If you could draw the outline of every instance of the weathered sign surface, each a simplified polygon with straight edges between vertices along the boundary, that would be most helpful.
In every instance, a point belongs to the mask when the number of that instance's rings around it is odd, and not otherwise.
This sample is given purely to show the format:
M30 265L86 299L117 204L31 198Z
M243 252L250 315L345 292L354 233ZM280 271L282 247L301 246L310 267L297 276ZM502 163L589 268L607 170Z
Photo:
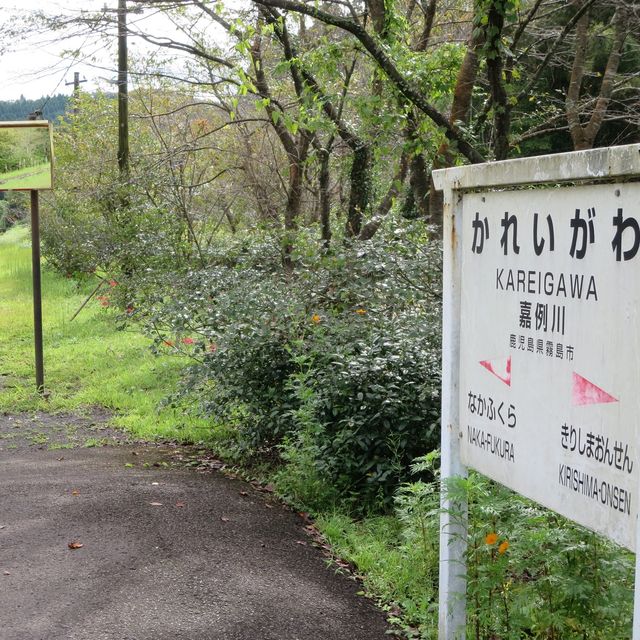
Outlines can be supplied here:
M460 350L460 444L463 463L587 527L604 534L630 549L635 548L639 476L637 442L640 398L640 183L627 183L466 193L463 199Z

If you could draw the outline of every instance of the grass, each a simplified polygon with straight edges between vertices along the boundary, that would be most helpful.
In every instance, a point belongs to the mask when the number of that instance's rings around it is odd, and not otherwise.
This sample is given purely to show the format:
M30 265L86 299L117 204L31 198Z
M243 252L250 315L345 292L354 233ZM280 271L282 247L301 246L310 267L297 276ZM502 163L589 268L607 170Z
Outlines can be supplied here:
M51 189L51 166L48 162L39 165L28 167L10 172L0 174L0 185L4 190L27 189Z
M389 618L407 633L407 637L437 638L437 565L437 541L434 541L434 547L426 552L412 540L406 540L406 531L397 517L390 515L371 516L357 521L345 514L334 512L317 515L316 525L330 545L334 554L355 566L367 593L375 597L381 607L387 611ZM429 565L425 571L425 563Z
M36 410L81 412L86 408L98 405L114 412L113 424L145 439L166 438L189 442L213 441L216 435L210 424L178 410L168 408L158 411L158 405L175 386L186 363L185 358L170 356L154 356L149 349L149 339L135 330L116 330L116 313L102 307L93 299L72 322L72 317L93 288L93 282L82 285L58 275L44 266L42 279L45 386L50 395L46 400L35 391L34 371L31 272L31 256L28 231L25 227L17 227L0 236L0 407L0 411L15 412Z

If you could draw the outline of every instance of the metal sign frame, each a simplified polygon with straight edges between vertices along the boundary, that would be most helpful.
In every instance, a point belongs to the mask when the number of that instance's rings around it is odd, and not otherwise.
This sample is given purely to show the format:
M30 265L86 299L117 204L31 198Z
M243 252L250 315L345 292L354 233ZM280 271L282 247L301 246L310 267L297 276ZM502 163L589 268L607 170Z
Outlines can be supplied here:
M45 186L39 186L35 189L30 187L15 187L4 188L0 183L0 191L20 191L51 190L53 187L53 168L54 164L53 149L53 131L51 123L46 120L27 120L25 121L10 121L0 122L0 131L8 129L47 129L48 133L48 153L49 157L48 184Z
M31 220L32 272L33 305L34 327L34 351L36 388L39 393L44 393L44 367L43 344L41 274L40 229L39 190L51 190L53 186L53 168L54 164L53 145L53 132L51 123L46 120L29 120L25 121L16 121L0 122L0 129L21 129L25 128L36 129L47 129L48 133L49 175L49 185L37 188L3 188L0 184L0 191L30 191Z
M444 192L443 344L442 349L441 476L443 482L440 548L439 640L464 640L466 632L466 584L467 504L455 503L446 493L447 478L466 477L467 473L460 456L460 358L463 201L465 193L474 190L492 190L564 183L597 184L616 179L623 180L640 179L640 144L543 156L438 170L433 172L435 188ZM637 586L640 576L640 553L636 553L636 584L634 605L633 640L640 640L640 595ZM640 527L636 524L637 547L640 551Z

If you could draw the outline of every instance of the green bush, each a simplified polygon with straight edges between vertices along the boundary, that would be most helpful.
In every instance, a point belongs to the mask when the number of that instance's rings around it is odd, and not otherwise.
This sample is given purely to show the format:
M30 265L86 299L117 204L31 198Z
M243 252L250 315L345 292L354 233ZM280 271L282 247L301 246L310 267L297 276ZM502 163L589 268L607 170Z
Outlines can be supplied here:
M183 349L185 336L196 361L189 372L183 393L198 392L203 411L217 420L236 425L236 451L244 457L259 456L283 461L287 470L279 476L285 491L311 508L322 493L364 508L390 506L394 490L406 477L410 460L436 447L439 439L439 286L440 250L438 242L427 239L420 224L403 231L390 231L365 244L324 255L310 242L300 241L294 256L296 267L292 274L281 269L278 243L243 239L210 249L207 269L171 274L139 288L146 296L135 304L147 310L146 323L155 336L157 348ZM332 488L328 492L320 489L318 482Z
M129 185L121 186L113 152L108 162L96 162L93 150L114 144L107 134L115 104L104 95L86 106L57 131L59 157L68 167L48 203L42 231L44 253L50 264L65 274L96 274L113 285L99 294L102 304L116 306L141 322L154 340L154 349L190 355L193 361L180 393L196 398L203 413L233 431L232 449L237 457L281 463L285 469L278 480L295 501L315 509L323 502L346 501L358 509L391 508L394 489L406 479L410 460L433 449L438 443L441 249L422 222L390 223L369 241L348 243L335 236L331 252L323 249L313 225L283 241L281 229L266 235L254 229L229 236L217 232L210 206L203 206L208 192L199 190L196 209L168 157L168 165L154 161L159 142L143 121L135 121L139 150L131 164ZM291 269L283 265L283 242L292 242ZM189 138L190 126L179 134Z
M8 204L3 198L0 202L0 232L6 231L11 225L11 220L8 214Z
M5 192L0 194L0 233L5 231L18 222L28 217L28 198L24 193L18 192Z
M305 344L307 372L302 383L313 392L305 399L312 408L316 426L305 434L315 452L315 464L318 474L354 505L390 504L394 490L407 476L409 465L414 458L437 447L439 442L439 382L438 323L425 312L408 310L389 318L358 314L356 309L349 318L342 317L311 335Z
M468 478L448 482L448 489L455 497L468 500L467 601L467 639L472 640L626 640L631 634L633 602L634 558L630 552L507 489L472 471ZM389 606L398 605L403 614L395 619L408 633L408 637L436 640L438 636L438 549L440 537L440 486L437 478L433 481L421 480L404 483L395 495L395 518L366 518L355 521L339 513L319 517L320 527L337 553L355 564L364 575L365 585ZM418 458L411 468L416 474L437 474L437 454Z

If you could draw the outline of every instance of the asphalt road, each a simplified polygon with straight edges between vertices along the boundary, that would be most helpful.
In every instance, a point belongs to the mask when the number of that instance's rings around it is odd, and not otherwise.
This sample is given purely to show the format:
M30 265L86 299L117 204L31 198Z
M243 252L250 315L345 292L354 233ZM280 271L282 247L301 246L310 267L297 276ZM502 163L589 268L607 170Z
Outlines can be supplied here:
M356 594L361 588L353 579L335 573L304 531L304 520L250 485L217 472L200 473L175 463L176 448L121 443L122 436L102 428L98 421L61 417L0 416L0 639L11 640L383 640L388 628L383 615L366 599ZM77 446L109 442L111 446Z

